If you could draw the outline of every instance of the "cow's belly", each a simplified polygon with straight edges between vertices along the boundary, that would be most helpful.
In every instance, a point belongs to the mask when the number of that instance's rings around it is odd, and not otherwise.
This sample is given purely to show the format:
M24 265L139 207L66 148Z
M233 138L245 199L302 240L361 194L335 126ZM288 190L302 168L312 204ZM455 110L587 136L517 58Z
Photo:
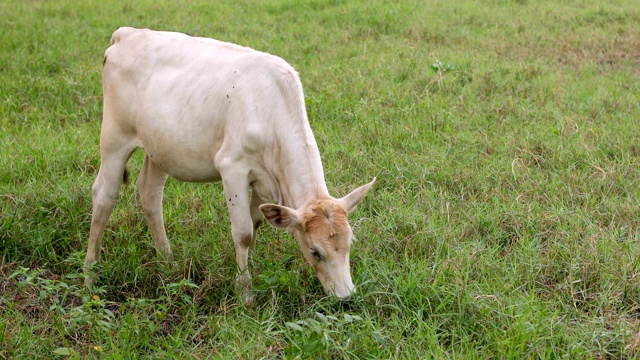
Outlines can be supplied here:
M202 162L202 163L191 162L187 163L174 163L169 164L166 162L161 162L157 164L162 167L169 175L181 181L194 182L213 182L221 180L220 174L211 163Z
M160 167L169 175L181 181L196 182L210 182L219 181L221 177L214 163L215 154L217 150L213 142L199 144L185 139L175 139L169 137L158 141L143 143L142 147L152 162Z
M219 173L215 167L212 160L208 161L203 159L176 157L178 156L165 154L153 156L154 153L145 151L150 157L153 162L163 169L166 173L175 178L182 181L193 182L212 182L219 181L221 178Z

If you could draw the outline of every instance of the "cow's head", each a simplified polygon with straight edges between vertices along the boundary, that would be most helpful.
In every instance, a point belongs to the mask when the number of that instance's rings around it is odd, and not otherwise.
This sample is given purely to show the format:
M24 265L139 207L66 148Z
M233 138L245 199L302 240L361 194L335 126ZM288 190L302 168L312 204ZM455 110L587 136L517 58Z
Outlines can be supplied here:
M346 299L356 290L351 278L349 257L353 236L352 230L347 220L347 214L360 203L375 181L375 178L372 182L357 189L341 199L317 199L309 201L297 210L284 206L268 204L261 205L260 209L269 223L277 228L291 230L300 245L304 257L311 266L327 293L334 294L341 299Z

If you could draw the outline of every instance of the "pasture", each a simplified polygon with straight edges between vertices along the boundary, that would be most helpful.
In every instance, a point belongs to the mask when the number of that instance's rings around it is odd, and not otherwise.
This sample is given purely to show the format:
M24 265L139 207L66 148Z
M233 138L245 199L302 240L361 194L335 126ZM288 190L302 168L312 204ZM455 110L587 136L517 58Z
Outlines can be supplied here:
M640 17L636 0L556 1L499 0L489 1L301 1L295 0L217 1L16 1L0 0L0 137L0 359L263 358L479 358L632 358L640 356ZM105 232L102 262L95 267L101 278L93 292L83 286L82 269L90 225L91 187L99 166L99 137L102 106L101 76L102 58L113 31L123 25L175 31L237 43L283 57L301 74L310 122L322 155L326 181L333 196L341 196L376 177L378 182L350 218L356 238L351 253L352 276L358 291L347 303L326 296L291 235L262 224L250 262L257 301L245 307L233 290L237 264L221 184L191 184L168 179L163 213L174 256L172 262L157 258L134 185L123 188ZM142 160L138 151L128 164L134 181Z

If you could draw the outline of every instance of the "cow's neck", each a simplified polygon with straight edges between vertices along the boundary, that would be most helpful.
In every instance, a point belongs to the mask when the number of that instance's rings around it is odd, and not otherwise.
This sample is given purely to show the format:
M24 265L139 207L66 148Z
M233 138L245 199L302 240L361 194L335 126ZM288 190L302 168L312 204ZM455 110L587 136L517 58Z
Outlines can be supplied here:
M281 169L278 184L282 199L283 205L298 209L304 205L308 200L330 197L326 186L320 155L317 144L310 129L306 123L305 130L297 134L301 137L293 141L290 140L281 142L280 161Z

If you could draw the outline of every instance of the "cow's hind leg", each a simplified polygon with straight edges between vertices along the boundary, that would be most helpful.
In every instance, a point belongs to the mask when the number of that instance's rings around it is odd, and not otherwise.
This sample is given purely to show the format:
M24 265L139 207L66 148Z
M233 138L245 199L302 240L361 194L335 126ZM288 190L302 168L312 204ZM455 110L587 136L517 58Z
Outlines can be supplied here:
M89 271L92 263L99 261L100 257L101 245L104 232L107 221L112 211L121 186L126 175L126 164L135 147L125 147L118 148L113 152L102 151L101 159L101 163L99 171L92 188L92 217L87 252L84 263L85 281L86 285L92 285L95 279Z
M163 220L162 206L163 192L165 183L168 176L166 172L153 162L149 156L145 155L141 171L137 180L137 185L145 217L149 225L152 237L154 241L156 248L162 255L171 256L171 248L167 238Z

